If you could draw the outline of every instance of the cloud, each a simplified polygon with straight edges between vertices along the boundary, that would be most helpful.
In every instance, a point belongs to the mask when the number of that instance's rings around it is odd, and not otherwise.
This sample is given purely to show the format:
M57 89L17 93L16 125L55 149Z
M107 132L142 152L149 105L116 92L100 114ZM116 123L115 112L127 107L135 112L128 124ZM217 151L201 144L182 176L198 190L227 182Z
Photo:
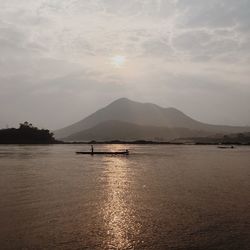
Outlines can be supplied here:
M210 119L221 123L226 120L236 123L247 122L245 118L246 114L241 105L250 105L246 99L250 100L249 85L250 45L250 3L246 0L214 0L208 1L190 0L43 0L0 0L0 89L1 105L11 104L8 112L0 110L2 124L12 121L17 123L26 109L30 110L29 118L54 128L62 126L81 118L90 112L119 97L125 96L146 101L158 102L165 106L176 106L188 111L192 115L191 109L197 110L193 114L204 119L204 110L213 94L225 102L219 113L238 118L220 120L218 114L214 120L212 111L215 107L215 103L211 103L211 113L206 115ZM126 67L118 70L111 67L110 57L121 54L127 57ZM232 106L230 99L239 98L242 93L244 102L234 103L233 112L226 111L226 105ZM68 112L54 118L52 113L61 108ZM190 99L199 100L199 107L190 104ZM209 98L201 98L198 96L207 94ZM91 103L91 108L86 105L87 102ZM44 105L44 99L49 100ZM39 109L39 116L35 109Z
M208 27L212 28L225 27L231 27L237 24L242 27L245 27L249 25L250 21L248 17L249 15L250 2L246 0L235 1L233 0L211 0L206 2L197 0L179 0L177 6L180 8L186 8L186 15L182 17L182 20L185 21L185 25L193 27Z

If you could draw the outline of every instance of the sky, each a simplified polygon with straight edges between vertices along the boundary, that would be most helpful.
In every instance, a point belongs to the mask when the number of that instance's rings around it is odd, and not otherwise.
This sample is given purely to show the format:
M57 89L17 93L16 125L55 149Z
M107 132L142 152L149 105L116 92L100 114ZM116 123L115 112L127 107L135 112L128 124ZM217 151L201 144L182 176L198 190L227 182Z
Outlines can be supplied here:
M136 101L154 103L164 107L175 107L195 119L212 124L250 125L250 0L244 0L125 0L0 0L0 127L15 126L27 120L37 126L52 129L60 128L80 120L100 108L121 97L126 97Z

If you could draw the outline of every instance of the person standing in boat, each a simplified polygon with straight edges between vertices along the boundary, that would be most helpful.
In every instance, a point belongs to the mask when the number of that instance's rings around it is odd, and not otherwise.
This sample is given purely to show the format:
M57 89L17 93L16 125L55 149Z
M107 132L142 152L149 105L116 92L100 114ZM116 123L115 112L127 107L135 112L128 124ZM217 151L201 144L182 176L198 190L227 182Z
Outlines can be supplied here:
M92 144L91 146L91 151L92 155L94 151L94 148Z

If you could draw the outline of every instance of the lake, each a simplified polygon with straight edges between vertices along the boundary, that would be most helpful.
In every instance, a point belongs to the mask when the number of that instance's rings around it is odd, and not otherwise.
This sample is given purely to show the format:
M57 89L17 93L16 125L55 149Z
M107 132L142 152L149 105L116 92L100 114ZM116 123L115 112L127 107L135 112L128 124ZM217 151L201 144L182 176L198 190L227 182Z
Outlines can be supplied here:
M0 150L0 219L1 223L0 234L1 249L164 249L216 249L235 250L250 249L250 147L237 147L233 149L220 149L215 146L132 145L95 145L95 150L119 150L127 148L132 152L129 156L81 155L76 155L74 151L90 150L90 145L65 145L35 146L1 145Z

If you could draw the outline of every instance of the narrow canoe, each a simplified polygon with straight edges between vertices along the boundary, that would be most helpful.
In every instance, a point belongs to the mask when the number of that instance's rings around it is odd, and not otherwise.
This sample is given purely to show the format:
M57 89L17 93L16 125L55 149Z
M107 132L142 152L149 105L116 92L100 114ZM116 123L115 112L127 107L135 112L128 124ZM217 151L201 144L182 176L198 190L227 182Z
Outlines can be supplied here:
M233 146L218 146L218 148L225 149L233 149L235 147Z
M127 151L118 151L114 152L108 151L109 152L104 152L100 151L102 152L92 152L94 153L90 152L76 152L76 154L84 154L93 155L97 154L106 155L127 155L130 153Z

